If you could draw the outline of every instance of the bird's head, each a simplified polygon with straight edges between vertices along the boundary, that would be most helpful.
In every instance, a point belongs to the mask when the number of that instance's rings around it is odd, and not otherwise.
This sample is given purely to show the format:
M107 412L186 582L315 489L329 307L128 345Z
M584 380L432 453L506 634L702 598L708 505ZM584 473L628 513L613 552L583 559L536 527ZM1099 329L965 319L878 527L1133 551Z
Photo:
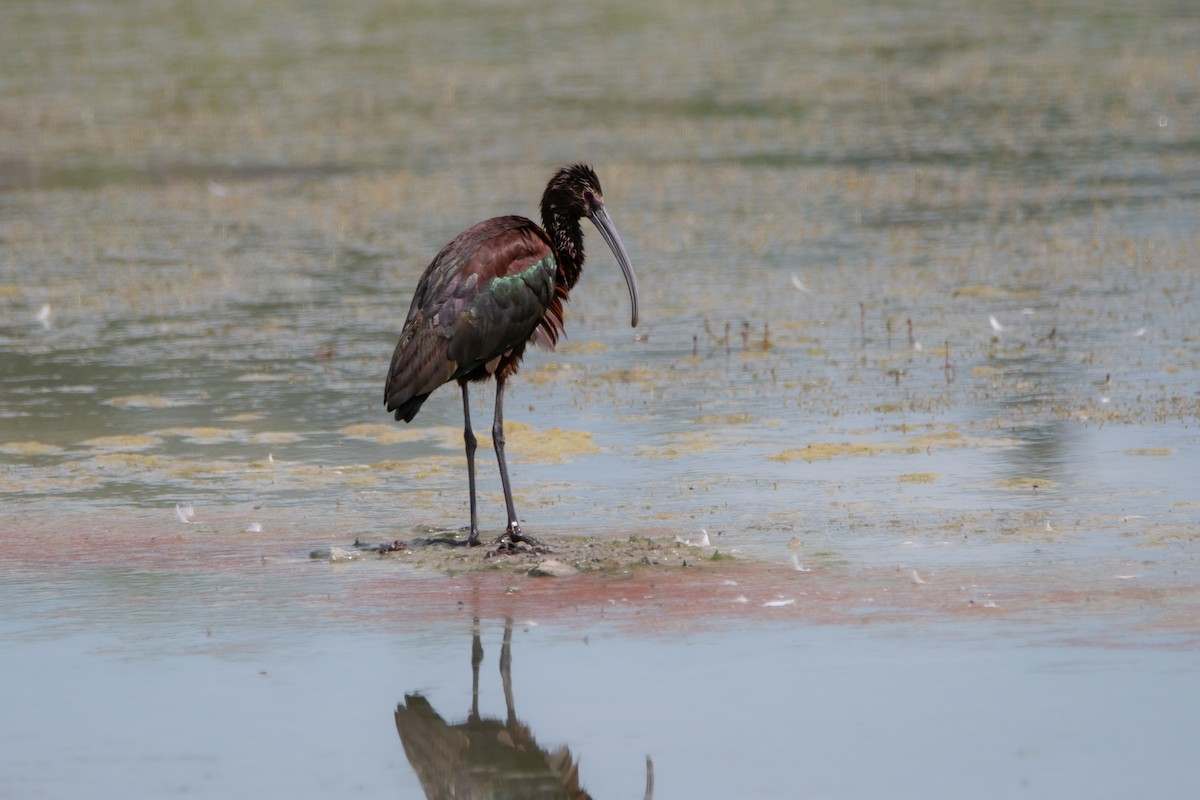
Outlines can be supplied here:
M557 171L548 184L543 197L543 207L547 205L561 216L579 219L590 216L597 207L603 207L603 193L599 179L593 169L587 164L577 163L563 167Z
M613 223L608 215L599 178L589 165L577 163L560 168L548 183L542 199L542 218L548 229L567 230L573 227L578 237L578 220L586 217L595 225L614 255L625 278L630 295L632 308L632 326L636 327L638 320L638 296L636 280L628 255ZM578 252L571 254L581 266L583 259L582 245L579 241Z

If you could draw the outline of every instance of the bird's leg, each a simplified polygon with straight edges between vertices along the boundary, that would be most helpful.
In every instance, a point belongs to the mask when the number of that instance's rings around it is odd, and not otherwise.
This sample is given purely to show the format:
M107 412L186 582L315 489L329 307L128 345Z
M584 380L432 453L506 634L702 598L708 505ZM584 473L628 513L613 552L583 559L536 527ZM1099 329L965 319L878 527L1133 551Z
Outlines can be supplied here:
M470 529L468 541L469 546L476 546L480 544L477 518L476 485L474 457L477 445L477 441L472 431L470 420L470 413L467 381L462 381L461 387L463 402L464 424L464 440L468 471L470 514Z
M504 634L500 659L500 670L506 706L506 726L510 731L517 730L519 723L515 711L515 702L513 693L511 672L512 664L511 648L512 644L512 617L507 617L505 623Z
M480 666L484 657L484 653L481 642L480 629L480 620L477 615L473 620L472 637L472 656L471 660L472 672L472 704L469 720L476 721L480 720L479 707L479 680Z
M505 440L503 428L503 396L505 381L504 377L496 376L496 394L494 423L492 428L493 442L496 454L507 508L508 522L505 534L497 538L494 543L499 544L507 537L512 543L524 542L533 546L539 546L539 542L532 538L522 534L514 505L504 451Z

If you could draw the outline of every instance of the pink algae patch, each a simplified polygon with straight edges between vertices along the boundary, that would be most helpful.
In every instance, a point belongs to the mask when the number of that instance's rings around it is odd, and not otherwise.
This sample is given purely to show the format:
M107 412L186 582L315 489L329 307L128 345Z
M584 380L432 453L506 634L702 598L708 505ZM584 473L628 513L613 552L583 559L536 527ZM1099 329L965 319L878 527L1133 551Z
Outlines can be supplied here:
M1091 619L1117 621L1105 639L1119 642L1119 631L1169 633L1200 641L1200 588L1182 581L1152 580L1122 574L1123 565L1108 562L1052 569L959 566L917 573L908 567L829 566L801 572L790 566L738 558L712 561L708 549L672 549L666 535L645 531L665 555L656 563L605 564L603 568L562 577L534 577L527 572L543 556L479 556L478 567L453 575L416 565L422 551L382 555L368 552L344 564L310 556L310 551L336 546L349 549L362 534L350 519L297 520L257 510L211 512L199 506L193 524L183 524L167 509L121 514L118 519L66 519L0 525L7 546L0 577L50 579L62 585L83 585L109 570L190 576L170 601L185 618L199 598L256 609L270 605L276 625L362 625L391 628L477 617L563 624L607 622L635 632L684 631L751 620L807 624L872 624L921 623L937 620L1053 624Z

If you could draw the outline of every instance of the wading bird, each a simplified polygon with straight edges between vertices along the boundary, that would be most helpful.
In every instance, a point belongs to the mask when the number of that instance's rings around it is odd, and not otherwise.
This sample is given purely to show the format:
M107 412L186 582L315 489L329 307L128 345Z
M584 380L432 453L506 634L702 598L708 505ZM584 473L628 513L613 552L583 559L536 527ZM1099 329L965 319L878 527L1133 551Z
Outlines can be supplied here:
M585 259L580 219L590 219L612 251L624 275L632 303L632 326L638 322L638 295L635 277L626 251L605 208L599 179L589 165L575 164L559 169L548 183L541 200L542 227L519 215L488 218L459 234L441 250L421 275L389 369L385 386L385 404L398 420L411 421L432 391L453 380L461 387L470 501L469 545L479 545L474 457L477 443L470 424L468 384L493 378L496 382L495 414L492 435L507 508L507 530L495 541L537 543L522 533L513 502L504 451L503 396L506 380L518 371L527 343L553 348L563 330L563 305L580 276Z

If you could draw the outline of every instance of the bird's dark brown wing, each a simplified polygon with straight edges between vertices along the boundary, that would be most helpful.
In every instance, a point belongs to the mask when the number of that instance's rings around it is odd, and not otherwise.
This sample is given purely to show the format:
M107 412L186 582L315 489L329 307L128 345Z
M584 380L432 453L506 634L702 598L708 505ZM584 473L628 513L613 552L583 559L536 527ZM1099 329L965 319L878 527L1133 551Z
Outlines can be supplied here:
M470 739L465 733L450 725L435 711L425 698L419 695L405 695L405 703L398 705L395 714L396 727L407 757L418 777L429 800L448 800L454 797L460 777L465 773L466 753L470 746Z
M542 321L553 300L556 266L548 238L531 220L517 216L491 218L459 234L434 258L420 279L389 370L385 388L385 403L398 419L410 421L431 392L448 381L466 377L518 347L523 347Z
M404 751L428 798L434 800L489 798L544 798L556 800L591 800L580 785L579 764L565 745L549 752L542 748L524 724L483 717L450 726L421 695L405 695L405 702L396 707L395 722Z

